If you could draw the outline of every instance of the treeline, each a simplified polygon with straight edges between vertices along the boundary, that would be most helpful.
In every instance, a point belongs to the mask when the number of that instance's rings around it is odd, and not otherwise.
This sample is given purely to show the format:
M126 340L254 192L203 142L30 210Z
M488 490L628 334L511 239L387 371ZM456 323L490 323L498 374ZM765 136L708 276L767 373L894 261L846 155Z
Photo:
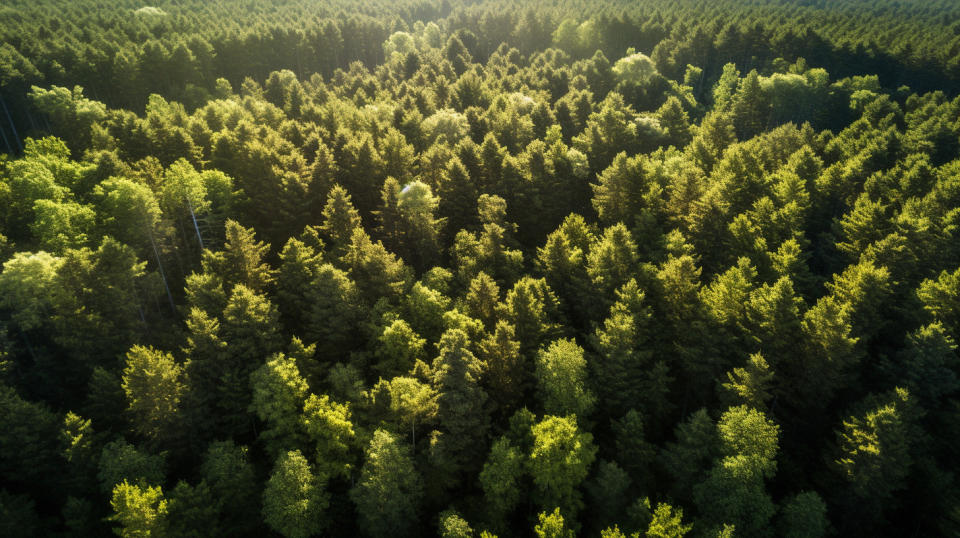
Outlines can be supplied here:
M595 8L573 2L518 12L498 4L371 4L231 2L83 9L83 4L48 2L0 12L3 21L51 25L54 13L64 13L57 33L20 35L49 49L6 46L8 73L38 73L2 86L21 138L6 128L7 154L0 161L0 535L236 536L240 535L703 536L951 535L960 532L960 486L955 475L960 383L956 342L960 335L960 101L941 62L925 83L894 49L949 21L951 4L892 4L868 10L857 3L681 3L673 13L659 3ZM81 73L76 61L52 83L43 57L60 37L93 54L100 27L141 46L208 35L209 60L186 77L148 69L134 52L129 79ZM882 76L824 69L860 43L895 30ZM289 64L311 28L333 28L349 46L328 66L323 46ZM795 52L776 56L799 22L829 16L820 41L796 41ZM215 29L247 26L246 53L226 54ZM930 34L916 53L934 63L950 36ZM291 49L273 45L280 26L289 28Z
M609 58L619 57L629 46L652 55L662 73L679 80L688 63L703 68L708 86L717 79L721 65L732 61L745 70L768 68L777 57L793 62L802 57L840 77L877 74L887 89L905 85L920 91L942 90L954 95L960 88L960 9L950 0L934 2L743 2L736 0L714 2L646 0L642 2L540 2L520 8L511 2L460 3L456 2L262 2L235 0L211 2L194 0L145 6L135 2L122 2L110 10L98 9L96 3L56 1L10 3L0 10L0 96L4 109L0 124L6 151L22 152L22 137L46 128L42 118L34 117L24 96L32 85L82 86L90 96L110 106L140 110L154 92L196 108L216 94L216 79L223 77L237 87L247 75L262 83L270 72L289 69L303 79L316 72L326 77L358 60L371 69L385 60L381 43L395 31L421 31L432 22L445 36L457 35L475 61L484 63L502 42L527 55L555 46L580 59L600 50Z

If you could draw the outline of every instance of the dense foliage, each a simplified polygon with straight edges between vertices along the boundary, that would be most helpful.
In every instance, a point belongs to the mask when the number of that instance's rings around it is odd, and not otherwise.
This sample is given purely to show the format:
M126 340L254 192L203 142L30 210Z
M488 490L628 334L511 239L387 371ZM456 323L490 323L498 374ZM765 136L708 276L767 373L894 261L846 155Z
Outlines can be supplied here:
M160 3L7 0L0 13L0 396L0 535L243 536L698 536L960 535L960 479L955 454L960 425L960 11L955 2L696 0L508 2L191 0Z

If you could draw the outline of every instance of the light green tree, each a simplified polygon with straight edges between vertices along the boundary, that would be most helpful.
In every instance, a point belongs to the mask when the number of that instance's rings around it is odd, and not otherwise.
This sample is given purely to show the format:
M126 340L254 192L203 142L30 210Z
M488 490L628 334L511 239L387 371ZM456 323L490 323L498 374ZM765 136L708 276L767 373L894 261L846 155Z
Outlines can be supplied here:
M131 484L125 480L113 487L111 504L114 514L108 519L120 523L121 528L114 530L118 535L124 538L142 538L154 536L165 536L168 525L168 502L164 497L160 486L143 486L136 484Z
M656 509L653 509L652 518L645 534L646 538L682 538L688 534L693 528L693 524L683 524L683 510L680 508L675 508L669 504L661 502L657 504Z
M722 387L726 390L730 398L765 412L767 404L772 396L770 389L774 374L767 362L761 354L757 353L751 355L745 366L736 368L726 374L728 381L723 383Z
M263 365L251 374L250 379L252 398L250 409L261 420L267 423L268 427L261 432L258 437L266 446L268 453L276 457L290 448L299 446L303 439L300 427L299 418L309 387L301 375L294 359L280 353L269 358Z
M586 368L587 364L583 349L570 339L562 339L555 341L538 353L536 364L536 374L538 382L538 389L547 414L561 416L572 414L583 419L591 413L596 402L596 398L586 385L587 377Z
M573 538L575 534L574 530L567 527L564 519L559 508L555 508L552 513L541 512L538 516L538 523L533 530L538 538Z
M743 532L752 535L765 536L771 533L770 520L777 510L766 490L764 480L773 477L777 466L776 457L779 450L779 427L767 418L763 412L744 406L729 408L722 416L717 427L721 455L705 480L694 488L694 497L702 517L707 523L715 525L731 522Z
M532 477L535 488L534 498L538 505L545 508L550 506L559 507L568 518L573 519L582 507L581 495L578 488L586 477L598 451L591 434L579 431L575 417L562 417L548 416L532 427L533 439L533 448L525 466Z
M437 393L431 385L424 383L413 377L399 376L390 380L389 384L390 402L390 409L396 415L403 426L409 425L411 436L411 445L416 447L416 431L417 425L433 420L438 413Z
M397 319L384 328L378 339L378 344L376 350L378 361L374 367L381 376L388 377L403 374L409 372L417 361L425 359L424 350L427 341L421 337L402 319Z
M126 354L126 362L122 378L122 387L127 397L128 408L135 430L140 434L156 442L168 441L177 436L180 429L180 404L186 390L182 368L174 359L172 355L149 347L135 346Z
M315 475L312 471L308 462L299 451L295 450L281 455L278 459L264 490L262 511L265 522L275 531L288 538L304 538L318 534L326 526L326 516L325 512L329 505L329 495L325 490L327 477L322 473Z
M314 442L317 450L318 471L329 477L348 475L352 467L353 457L351 450L356 436L351 419L351 413L348 404L340 404L331 400L327 395L318 396L311 394L303 405L302 425L309 439Z
M89 206L70 201L58 202L46 199L34 201L33 211L35 215L35 220L30 226L32 232L43 248L59 253L68 248L80 248L88 244L92 234L96 216L94 210Z
M55 298L55 289L56 274L63 260L43 251L34 253L26 252L17 253L3 264L3 270L0 274L0 307L11 312L10 317L22 330L29 330L38 327L49 318Z

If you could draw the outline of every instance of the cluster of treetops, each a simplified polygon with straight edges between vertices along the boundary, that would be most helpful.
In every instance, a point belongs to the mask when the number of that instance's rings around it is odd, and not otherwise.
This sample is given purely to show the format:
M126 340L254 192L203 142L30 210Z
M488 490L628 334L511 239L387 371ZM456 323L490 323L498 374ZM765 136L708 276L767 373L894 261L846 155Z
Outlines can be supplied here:
M724 63L733 62L744 72L768 67L774 59L804 57L836 78L876 73L888 89L908 85L915 91L960 91L960 7L955 0L569 0L323 0L159 0L146 4L140 0L68 0L3 0L0 9L0 150L22 151L20 140L30 129L47 129L47 120L33 113L26 95L32 85L83 86L87 95L112 107L140 110L154 92L194 108L218 96L216 80L225 77L236 89L247 75L261 82L272 72L289 69L303 80L318 72L328 81L338 67L347 70L357 60L371 69L390 59L381 44L396 31L420 34L438 49L454 36L474 61L485 64L503 42L527 57L555 46L576 60L590 58L597 52L614 62L631 46L651 56L665 77L681 80L688 64L701 67L708 81L716 80Z
M0 165L0 535L243 536L495 536L712 537L927 536L960 534L960 482L955 448L960 442L960 98L952 98L957 80L957 30L938 33L953 3L882 2L886 9L868 10L861 3L680 2L675 13L650 0L622 16L590 15L577 1L518 14L495 1L472 5L374 1L324 21L313 12L347 8L341 2L196 2L144 7L126 1L106 12L87 2L9 3L0 9L1 55L5 155ZM828 65L864 55L886 74L840 76L798 56L808 48ZM861 44L880 35L891 48L865 53ZM103 101L55 81L87 82ZM819 39L800 22L828 17Z

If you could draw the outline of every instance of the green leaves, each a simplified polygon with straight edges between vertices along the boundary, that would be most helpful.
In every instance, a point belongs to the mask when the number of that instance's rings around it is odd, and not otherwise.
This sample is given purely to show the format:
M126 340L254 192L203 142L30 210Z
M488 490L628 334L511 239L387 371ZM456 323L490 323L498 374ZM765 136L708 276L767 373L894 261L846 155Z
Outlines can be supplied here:
M577 488L586 477L589 469L595 458L597 450L591 434L582 432L578 429L576 417L563 417L548 416L533 427L533 447L526 465L535 485L534 498L540 507L546 508L551 506L558 507L570 518L574 518L582 506L581 496Z
M771 478L776 470L776 459L779 449L778 443L780 428L766 417L763 412L743 406L727 409L717 425L720 440L721 452L724 456L723 465L729 468L736 468L745 473L746 478L757 476Z
M488 516L492 525L496 528L504 528L509 517L520 503L523 493L522 483L525 461L525 455L505 437L501 437L493 445L481 472L479 478L484 494Z
M794 495L784 501L779 518L779 530L782 536L790 538L816 538L826 535L829 526L829 522L826 515L827 506L822 499L816 492L809 491Z
M119 533L133 535L446 535L732 536L855 534L952 534L960 329L960 111L955 8L940 0L927 9L880 0L880 8L723 0L710 7L657 0L616 9L583 1L505 9L502 2L245 2L246 10L198 0L132 12L82 1L16 2L0 12L0 194L0 511L19 534L101 534L108 501ZM869 71L880 58L884 73L833 80L828 73ZM45 129L62 138L26 138Z
M741 401L747 405L759 410L765 411L767 403L772 396L770 390L774 374L767 362L760 353L750 355L745 367L736 368L727 374L728 381L723 383L722 387L729 392L734 399Z
M596 398L586 386L586 362L583 350L572 340L565 339L555 341L546 348L540 350L536 362L536 374L538 381L538 387L546 414L562 416L571 414L584 419L589 416L596 402Z
M205 251L203 262L204 271L218 276L227 287L228 293L235 285L241 285L254 292L263 293L273 284L275 271L262 261L271 246L255 240L253 229L244 227L232 220L228 220L225 225L226 242L223 249L217 252Z
M182 368L171 355L149 347L135 346L126 354L126 365L123 371L122 387L127 396L129 412L136 431L147 438L160 443L168 442L179 434L178 430L182 427L180 404L186 390Z
M350 495L356 505L361 529L366 536L379 536L390 533L406 536L413 535L417 519L417 513L423 490L421 479L414 467L408 448L402 444L391 434L378 428L374 433L366 452L366 459L356 486L351 490Z
M353 205L350 196L344 188L338 185L334 185L328 195L327 202L323 209L324 223L321 228L330 244L334 255L339 256L344 252L351 239L353 232L361 223L359 215Z
M88 234L93 231L95 216L94 212L90 207L72 202L56 202L46 199L35 201L33 209L36 216L34 221L30 226L32 232L43 247L59 254L68 248L79 248L85 246L89 239Z
M913 430L917 411L908 391L900 387L886 394L871 397L861 404L862 411L844 420L842 429L837 432L840 456L834 461L842 477L849 482L853 493L861 499L870 498L875 505L880 504L895 491L902 488L912 462L911 447L917 440Z
M81 153L90 146L93 125L106 116L106 107L103 103L86 98L83 94L83 87L75 86L71 89L57 86L53 86L48 90L33 85L29 97L37 108L49 116L63 135L71 148L76 152Z
M683 525L683 510L679 508L675 508L669 504L665 503L658 503L655 510L653 512L651 521L646 533L646 538L682 538L688 534L693 528L693 524Z
M641 53L633 53L618 60L614 64L612 69L614 74L619 81L640 84L645 82L656 73L656 67L649 57Z
M0 306L11 312L11 319L19 325L22 330L29 330L37 327L47 320L55 298L55 283L57 273L63 260L43 251L35 253L22 252L17 253L3 264L3 270L0 274Z
M309 439L315 443L319 471L326 476L348 476L353 462L352 450L355 436L349 406L332 401L327 395L318 396L311 394L303 405L302 425Z
M99 470L97 475L102 491L108 492L114 489L117 484L128 481L140 486L146 487L151 484L162 484L165 477L165 457L150 454L143 451L121 439L106 444L103 448L99 463Z
M293 538L305 538L319 533L327 523L325 511L329 505L329 495L325 492L326 476L313 474L307 461L299 451L290 451L279 457L264 490L263 499L263 512L264 520L272 529L286 537Z
M164 499L162 489L158 486L143 486L129 483L125 480L113 488L111 503L114 514L110 519L120 523L122 527L116 531L122 538L134 538L165 535L169 523L167 517L169 512L168 501Z
M377 350L379 361L375 367L381 375L388 377L405 373L412 369L416 361L424 359L424 347L427 341L418 336L404 320L397 319L383 329L382 333L378 338L379 344Z
M443 436L434 448L434 456L439 463L447 465L454 475L465 469L480 465L476 458L482 453L489 424L489 416L485 404L488 396L479 383L484 364L471 352L468 334L459 329L450 329L444 333L439 344L439 355L433 362L433 385L437 392L438 418Z
M539 521L533 530L538 538L573 538L575 534L574 530L567 527L559 508L555 508L552 513L541 512L538 516Z
M270 426L258 436L265 443L270 454L279 455L288 447L298 446L303 437L299 430L299 417L309 390L307 383L301 376L295 360L282 354L275 354L250 375L250 383L252 390L252 399L250 410Z
M764 479L772 477L776 471L780 428L766 417L763 412L744 406L727 409L717 424L720 456L705 480L694 487L694 499L706 522L716 525L732 521L736 527L752 534L763 535L769 534L768 523L776 509L765 489Z

